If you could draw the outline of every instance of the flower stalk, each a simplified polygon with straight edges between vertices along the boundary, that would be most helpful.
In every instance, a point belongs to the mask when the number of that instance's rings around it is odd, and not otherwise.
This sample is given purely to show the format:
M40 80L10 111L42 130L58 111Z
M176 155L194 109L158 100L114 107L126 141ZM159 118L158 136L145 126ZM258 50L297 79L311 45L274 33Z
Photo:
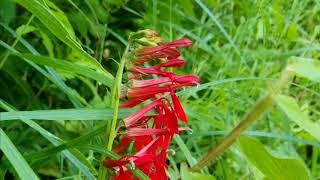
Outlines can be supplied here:
M112 91L114 114L110 129L110 134L107 149L115 151L118 154L123 154L122 157L116 160L106 158L103 164L107 168L114 170L113 179L136 179L133 173L128 169L128 165L134 168L138 168L151 179L167 180L166 171L168 167L166 161L170 142L175 134L188 129L185 127L179 128L179 120L185 124L188 122L187 117L179 100L175 93L175 91L181 88L198 85L200 79L196 76L192 75L179 76L165 69L168 68L176 68L184 65L184 61L179 59L180 53L177 49L189 47L193 44L189 39L185 38L166 43L153 31L149 30L143 30L130 35L129 40L129 44L120 63L120 65ZM123 119L124 125L117 134L115 129L117 120L118 111L118 107L125 108L132 108L139 105L143 105L140 109ZM128 89L124 92L120 93L120 88L124 66L126 66L128 77ZM112 145L115 138L119 139L119 143L113 148ZM121 98L125 100L120 103Z

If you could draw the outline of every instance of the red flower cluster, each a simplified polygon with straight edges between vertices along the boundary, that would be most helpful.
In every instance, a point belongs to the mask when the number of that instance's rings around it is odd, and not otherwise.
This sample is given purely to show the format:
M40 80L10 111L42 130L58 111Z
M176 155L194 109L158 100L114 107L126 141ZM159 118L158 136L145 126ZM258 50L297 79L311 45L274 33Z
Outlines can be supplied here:
M178 128L178 119L186 123L188 122L186 115L180 102L175 93L176 90L187 86L193 86L199 84L199 77L192 75L179 76L171 72L164 71L164 68L174 68L184 66L184 61L179 58L180 54L177 48L185 48L191 46L192 42L186 38L181 39L152 47L143 47L136 50L135 58L131 63L131 67L127 70L130 72L129 77L131 86L126 95L128 100L121 104L121 108L132 108L144 102L151 102L136 112L125 118L124 121L126 128L126 132L120 141L118 146L114 150L119 154L123 154L130 146L134 155L126 155L117 160L106 159L104 163L105 167L117 170L119 172L115 175L115 179L135 179L134 175L128 170L125 166L130 164L141 170L152 179L157 180L164 180L168 179L166 175L167 166L166 161L169 143L172 139L174 135L188 128ZM150 38L158 37L154 32ZM145 66L149 63L149 67ZM171 96L171 102L169 99Z

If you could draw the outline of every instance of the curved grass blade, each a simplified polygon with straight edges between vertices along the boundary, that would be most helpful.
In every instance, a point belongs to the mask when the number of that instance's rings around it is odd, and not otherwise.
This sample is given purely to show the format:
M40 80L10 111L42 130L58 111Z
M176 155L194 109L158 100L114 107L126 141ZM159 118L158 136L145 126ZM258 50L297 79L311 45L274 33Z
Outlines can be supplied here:
M219 29L223 34L229 42L232 47L233 47L237 54L241 57L241 54L239 49L235 44L231 37L230 36L226 31L222 25L218 20L212 13L212 11L210 11L208 7L200 0L195 0L198 5L207 13L212 20L218 27Z
M36 56L28 54L13 54L20 57L28 59L37 64L49 66L58 70L63 70L61 71L67 72L71 74L78 74L87 77L91 78L109 87L111 87L114 79L108 76L105 76L105 74L98 72L85 66L79 65L65 60L59 59L43 56Z
M10 162L16 171L19 176L22 180L35 180L39 179L20 153L9 138L1 128L0 129L0 148L4 154Z

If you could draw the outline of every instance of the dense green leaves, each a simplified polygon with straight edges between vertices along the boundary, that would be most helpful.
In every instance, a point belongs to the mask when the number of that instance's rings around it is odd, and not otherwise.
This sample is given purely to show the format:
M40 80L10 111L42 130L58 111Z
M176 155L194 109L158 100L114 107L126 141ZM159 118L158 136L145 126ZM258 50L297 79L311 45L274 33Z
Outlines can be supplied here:
M128 42L128 36L130 32L148 28L156 30L166 41L187 37L193 40L193 47L181 50L181 58L186 60L185 68L171 69L180 75L193 74L200 76L201 85L177 91L189 120L189 124L179 124L193 129L193 135L190 130L181 132L169 146L168 166L170 179L258 179L267 174L275 178L273 173L281 173L291 169L274 168L275 164L292 166L296 169L294 173L301 173L301 164L311 171L312 178L316 179L320 176L319 153L319 124L320 90L319 45L317 41L320 33L319 18L320 5L318 1L237 1L227 0L222 2L209 0L156 0L152 1L130 0L66 0L0 0L0 109L9 112L0 112L0 127L18 149L36 175L44 179L94 179L98 177L98 170L103 156L116 159L121 156L105 149L109 135L107 124L113 118L119 122L116 128L119 132L112 146L116 147L125 130L120 120L135 110L119 110L119 117L113 116L115 112L107 107L114 105L110 92L115 80L114 75L123 73L123 78L116 79L118 91L121 83L121 95L126 94L128 71L119 69L120 59ZM243 134L261 139L264 146L272 148L272 152L297 159L284 159L275 157L262 146L251 140L243 141L239 144L247 144L242 154L239 146L231 146L225 153L199 172L190 172L189 167L199 160L236 126L247 111L272 85L283 70L288 70L295 75L292 82L283 88L282 95L273 97L277 105L273 108ZM14 171L20 166L12 163L5 153L0 153L0 179L21 176ZM135 168L134 173L141 179L146 176ZM246 156L249 161L244 161L246 153L251 156Z
M84 60L83 64L87 65L87 66L95 68L103 73L110 76L110 74L104 70L98 62L92 57L82 49L81 45L76 38L72 28L67 18L61 10L51 2L48 0L43 1L33 0L16 0L17 4L18 3L27 9L43 23L55 36L75 51L77 52L80 57L80 59Z
M262 172L266 180L288 180L286 179L295 180L309 180L309 174L304 163L297 159L289 158L278 158L269 153L258 140L252 138L246 137L240 137L240 145L242 150L246 156L249 161Z

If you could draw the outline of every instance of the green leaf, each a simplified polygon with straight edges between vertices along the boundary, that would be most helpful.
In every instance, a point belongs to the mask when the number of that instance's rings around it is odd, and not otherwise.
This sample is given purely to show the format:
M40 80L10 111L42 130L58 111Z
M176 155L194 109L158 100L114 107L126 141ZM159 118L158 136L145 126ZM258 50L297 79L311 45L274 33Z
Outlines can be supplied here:
M199 173L193 172L190 171L185 163L182 163L181 166L180 172L181 176L181 180L214 180L217 179L213 176Z
M76 39L75 33L72 26L71 25L67 17L62 10L58 9L60 8L55 5L55 4L48 0L43 0L44 3L43 4L50 10L50 14L51 13L62 23L64 27L68 32L73 39Z
M107 120L112 118L113 116L113 110L111 109L94 109L83 108L79 109L68 109L52 110L48 110L26 111L20 111L4 112L0 112L0 121L10 120L25 119L46 120ZM117 118L123 118L133 112L132 110L126 110L124 109L119 112L119 117Z
M15 1L28 10L42 22L55 36L75 51L76 51L79 56L85 60L85 64L90 67L95 68L101 71L107 75L112 76L111 74L104 70L100 64L96 60L83 50L81 46L77 41L75 37L74 33L70 24L63 12L59 9L57 13L58 8L51 2L47 0L46 1L30 0L17 0ZM50 9L50 7L54 9Z
M16 56L30 60L35 63L38 64L49 66L57 70L58 70L72 74L76 74L91 78L109 87L111 87L113 83L113 78L110 76L106 76L106 74L96 71L85 66L76 64L65 60L59 59L43 56L37 56L29 54L19 54L15 53Z
M320 61L318 60L308 58L296 57L291 57L289 60L288 70L294 72L296 75L304 77L310 79L310 80L320 82Z
M286 113L290 120L291 120L301 127L302 129L306 131L315 138L319 141L320 141L320 124L318 123L316 123L310 120L307 114L303 113L297 103L296 100L291 97L283 95L278 95L276 99L277 103L284 112Z
M240 145L242 150L246 156L249 161L257 168L262 172L266 180L306 180L310 179L309 173L306 167L303 162L297 159L289 158L284 159L275 157L269 153L259 141L253 138L245 137L240 137Z
M14 168L18 174L21 179L29 180L38 179L39 179L20 153L9 138L4 131L0 128L0 148L3 152Z

